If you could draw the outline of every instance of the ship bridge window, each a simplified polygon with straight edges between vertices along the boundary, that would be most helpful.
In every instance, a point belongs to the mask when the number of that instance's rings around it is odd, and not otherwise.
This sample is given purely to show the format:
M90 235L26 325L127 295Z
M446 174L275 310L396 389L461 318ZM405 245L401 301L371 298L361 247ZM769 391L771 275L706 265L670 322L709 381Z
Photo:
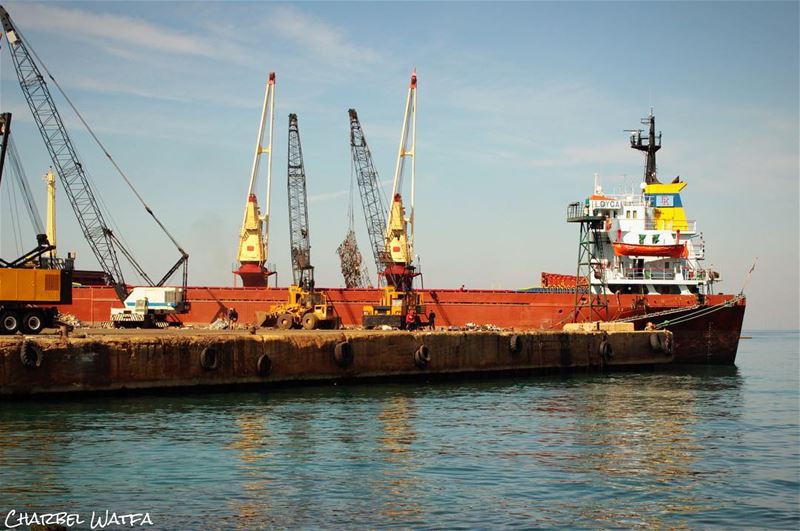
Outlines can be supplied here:
M637 219L637 213L638 213L635 209L633 212L633 219Z
M629 219L630 219L631 215L631 212L630 211L626 211L626 218Z

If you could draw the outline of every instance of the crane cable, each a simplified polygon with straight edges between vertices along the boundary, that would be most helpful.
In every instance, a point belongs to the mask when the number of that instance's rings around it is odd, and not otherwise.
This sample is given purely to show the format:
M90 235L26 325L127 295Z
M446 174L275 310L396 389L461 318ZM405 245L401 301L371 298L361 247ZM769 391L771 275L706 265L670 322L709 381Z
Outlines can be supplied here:
M35 201L28 185L28 178L21 163L21 159L14 140L14 135L9 135L9 149L7 155L10 163L9 168L21 191L33 229L38 234L44 233L44 227L36 205Z
M15 30L23 42L25 42L31 53L56 87L59 92L68 104L93 139L109 160L113 166L148 213L180 252L186 257L187 254L171 234L156 216L133 185L128 177L111 155L70 99L44 63L24 36L17 25L13 24Z
M676 318L673 320L666 320L660 323L656 324L656 328L659 329L664 328L709 315L726 308L732 307L742 300L744 296L740 294L731 299L712 306L702 307L696 311Z
M19 217L18 204L14 181L10 181L9 186L6 186L6 197L13 212L11 216L11 230L14 240L16 254L22 254L22 247L21 243L22 239L21 230L21 226L19 222Z
M746 275L743 283L742 288L738 294L730 300L708 307L703 307L695 312L684 315L672 320L667 320L657 325L657 328L662 328L708 315L727 307L732 307L745 299L744 291L749 282L758 260L758 257L756 257L750 269Z
M348 230L354 230L354 181L355 167L355 163L351 158L350 171L349 196L348 211L347 213L348 217Z

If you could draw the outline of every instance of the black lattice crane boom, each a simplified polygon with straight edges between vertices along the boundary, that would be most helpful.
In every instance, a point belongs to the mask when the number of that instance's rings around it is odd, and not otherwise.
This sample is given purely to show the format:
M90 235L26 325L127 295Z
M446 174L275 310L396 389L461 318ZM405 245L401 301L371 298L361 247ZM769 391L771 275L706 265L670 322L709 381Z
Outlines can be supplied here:
M355 109L349 109L350 127L350 139L352 159L356 172L356 178L364 212L366 225L375 264L379 273L383 271L389 260L385 247L386 242L387 210L380 186L378 177L364 133Z
M319 328L336 328L340 323L332 305L325 294L316 290L314 283L314 269L311 264L306 179L298 122L296 114L289 114L287 190L288 188L290 239L291 255L293 274L293 283L288 290L288 299L286 303L273 305L260 324L272 324L282 329L302 327L308 330Z
M287 185L288 193L291 257L294 283L304 289L313 289L314 275L314 270L311 264L306 179L297 116L296 114L289 114L288 150L288 180Z

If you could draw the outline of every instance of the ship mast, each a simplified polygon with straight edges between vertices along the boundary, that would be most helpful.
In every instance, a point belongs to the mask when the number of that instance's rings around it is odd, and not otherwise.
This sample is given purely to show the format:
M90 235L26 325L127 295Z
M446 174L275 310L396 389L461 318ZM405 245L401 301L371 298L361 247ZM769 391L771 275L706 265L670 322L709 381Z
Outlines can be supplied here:
M656 153L661 147L661 133L655 134L655 119L652 107L649 116L641 120L642 125L649 125L649 129L648 136L642 136L643 129L627 130L632 133L630 138L631 148L644 152L646 156L644 179L645 184L659 184L660 182L657 177L656 157Z

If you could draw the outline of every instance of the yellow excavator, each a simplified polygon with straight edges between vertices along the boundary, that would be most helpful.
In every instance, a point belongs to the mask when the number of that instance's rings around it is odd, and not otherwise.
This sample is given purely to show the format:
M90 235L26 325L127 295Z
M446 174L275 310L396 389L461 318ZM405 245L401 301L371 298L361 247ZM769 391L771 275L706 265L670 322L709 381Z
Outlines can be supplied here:
M261 323L272 324L281 329L302 328L308 330L323 328L338 328L339 320L332 306L324 293L292 284L289 288L288 302L273 306Z

